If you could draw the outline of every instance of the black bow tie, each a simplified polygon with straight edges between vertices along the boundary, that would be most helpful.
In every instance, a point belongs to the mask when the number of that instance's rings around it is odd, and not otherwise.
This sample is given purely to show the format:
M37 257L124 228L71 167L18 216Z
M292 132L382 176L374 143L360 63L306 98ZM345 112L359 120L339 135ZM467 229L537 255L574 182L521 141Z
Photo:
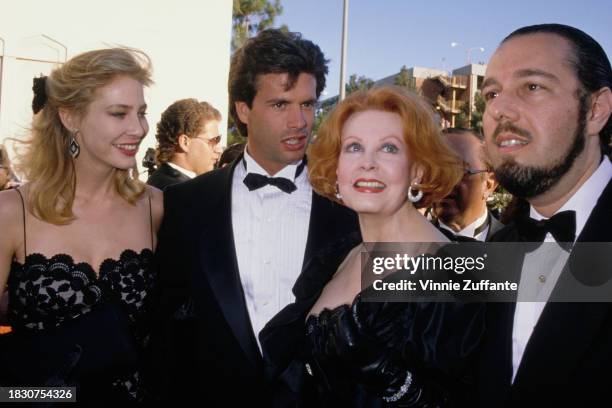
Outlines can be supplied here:
M573 243L575 239L576 229L576 216L575 211L563 211L553 215L550 219L537 220L527 217L522 217L517 220L517 225L520 235L530 242L543 242L547 232L551 234L557 242L564 242Z
M296 185L289 179L282 177L270 177L256 173L248 173L243 181L250 191L252 191L263 187L267 185L271 185L275 186L285 193L292 193L297 189ZM296 179L301 174L305 167L306 163L306 158L304 158L301 163L297 166L295 176ZM243 165L246 170L246 162L243 157Z
M248 173L243 181L250 191L258 189L267 185L272 185L277 187L281 190L286 193L291 193L297 189L294 183L288 179L283 177L270 177L263 175L255 173Z

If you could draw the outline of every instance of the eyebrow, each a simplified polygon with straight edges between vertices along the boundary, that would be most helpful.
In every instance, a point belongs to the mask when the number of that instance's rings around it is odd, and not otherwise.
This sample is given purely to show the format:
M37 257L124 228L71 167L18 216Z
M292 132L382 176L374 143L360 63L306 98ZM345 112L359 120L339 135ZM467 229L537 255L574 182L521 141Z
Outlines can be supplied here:
M283 98L273 98L266 101L267 104L286 103L290 103L289 102L287 99Z
M114 104L107 107L110 108L116 108L129 109L127 110L132 109L132 107L131 105L121 104ZM146 104L139 106L139 110L148 108L147 104Z
M542 70L536 69L521 69L514 73L512 77L519 78L523 78L536 76L539 77L543 77L552 80L556 82L560 82L557 76L548 72ZM489 77L484 80L480 88L484 88L488 86L495 85L500 85L499 81L492 77Z
M558 82L559 82L559 80L555 75L545 71L537 69L523 69L516 72L515 72L513 76L517 78L521 78L533 76L538 76L553 80L553 81Z
M483 89L488 86L495 85L499 85L499 81L492 77L489 77L484 80L481 86L482 90Z

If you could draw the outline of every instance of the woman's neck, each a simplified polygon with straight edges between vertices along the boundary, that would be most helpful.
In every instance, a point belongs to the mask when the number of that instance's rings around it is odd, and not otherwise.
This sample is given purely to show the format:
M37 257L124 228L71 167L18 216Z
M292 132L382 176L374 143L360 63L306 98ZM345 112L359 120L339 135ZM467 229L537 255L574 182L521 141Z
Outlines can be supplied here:
M434 226L421 214L410 203L406 202L399 210L392 214L382 214L360 213L359 220L362 236L364 242L427 242L438 241L439 236Z
M76 183L75 194L75 199L84 202L95 202L111 196L115 195L116 191L115 184L115 177L116 169L104 166L96 166L89 162L86 163L75 160L75 167Z

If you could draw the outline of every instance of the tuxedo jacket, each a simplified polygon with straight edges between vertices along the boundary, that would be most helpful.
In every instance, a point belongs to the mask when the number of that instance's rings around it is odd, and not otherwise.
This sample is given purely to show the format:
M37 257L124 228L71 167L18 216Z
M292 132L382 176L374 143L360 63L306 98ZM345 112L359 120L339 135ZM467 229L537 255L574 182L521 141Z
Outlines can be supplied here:
M478 397L481 407L612 406L612 394L609 389L612 379L612 303L561 303L547 302L528 342L515 378L512 384L512 335L515 303L491 303L487 304L486 332L477 368ZM576 242L612 242L612 181L610 181L598 200L584 228ZM519 234L515 224L511 223L492 237L492 242L520 242L525 240ZM507 254L507 262L514 262L515 269L520 272L524 257ZM588 278L590 270L577 264L572 273ZM567 276L565 270L558 279L553 295ZM576 259L576 251L572 251L568 260L569 264ZM611 254L601 254L608 259Z
M166 187L182 182L189 180L190 178L184 174L168 165L167 163L162 163L157 170L154 171L147 180L147 184L151 185L158 188L163 191Z
M504 224L499 221L491 212L492 211L487 210L488 214L489 226L485 240L485 241L489 241L493 235L494 235L504 227ZM448 230L440 227L438 220L434 220L433 223L437 228L443 232ZM454 234L449 238L452 240L457 236ZM450 235L444 234L448 236Z
M175 402L179 400L204 402L203 406L287 406L294 397L276 389L274 383L267 375L250 321L239 273L233 235L231 209L232 176L236 165L242 161L240 157L231 165L169 188L164 193L165 216L160 231L156 260L159 282L156 298L154 331L151 337L149 352L149 389L156 399ZM357 216L354 212L313 192L310 220L303 264L307 263L321 248L358 228ZM291 350L292 344L288 342L278 346Z

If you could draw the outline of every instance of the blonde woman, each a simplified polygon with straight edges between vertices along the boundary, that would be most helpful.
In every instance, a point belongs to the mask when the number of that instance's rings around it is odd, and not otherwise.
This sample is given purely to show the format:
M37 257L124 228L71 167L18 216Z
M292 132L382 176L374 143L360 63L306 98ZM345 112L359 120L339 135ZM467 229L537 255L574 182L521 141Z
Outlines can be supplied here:
M162 193L137 180L135 155L148 130L143 87L151 83L150 61L145 54L136 50L115 48L87 52L76 56L52 72L49 77L35 79L34 115L31 138L26 142L21 164L28 183L18 189L0 193L0 223L3 233L0 242L0 296L7 289L9 294L8 319L14 331L0 345L0 383L37 386L76 385L78 402L109 401L133 401L139 398L138 352L147 333L146 304L155 277L149 265L156 243L156 234L163 212Z

